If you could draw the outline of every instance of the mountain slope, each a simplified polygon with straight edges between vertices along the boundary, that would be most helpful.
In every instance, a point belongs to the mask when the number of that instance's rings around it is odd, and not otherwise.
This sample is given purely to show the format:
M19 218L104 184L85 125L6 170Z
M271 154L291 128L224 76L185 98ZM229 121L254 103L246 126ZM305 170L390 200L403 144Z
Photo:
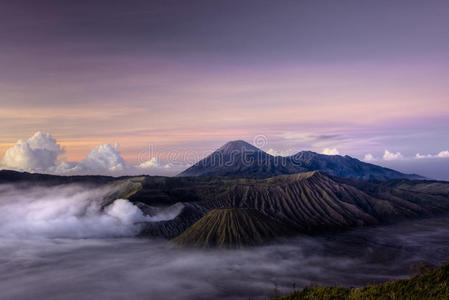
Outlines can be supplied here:
M227 208L254 209L280 223L287 224L299 233L315 233L396 221L405 218L414 218L444 213L449 207L449 196L413 192L394 187L389 187L388 183L368 182L333 177L318 171L313 172L285 175L262 179L251 178L207 177L147 178L142 184L142 188L129 198L134 203L142 202L152 206L172 205L178 202L189 204L191 208L173 220L151 225L151 235L156 235L160 231L162 236L170 238L179 234L211 210ZM415 181L423 186L426 181Z
M303 151L289 157L273 156L243 141L242 140L229 142L202 160L179 174L177 176L221 176L244 177L270 177L285 174L292 174L313 171L323 171L330 175L361 180L384 180L401 178L412 179L424 179L418 175L408 174L404 174L394 170L363 162L349 156L331 155L326 155L308 151Z
M193 166L182 172L177 176L238 176L242 175L259 176L266 176L283 174L283 172L276 172L272 165L272 156L257 148L243 141L237 141L229 142Z
M198 204L209 209L226 207L247 208L256 209L273 218L294 225L301 232L313 232L382 223L405 217L415 217L431 213L426 208L431 206L424 197L414 202L398 197L385 197L375 194L371 195L351 185L337 182L324 173L312 172L290 175L284 175L266 179L250 179L230 180L216 187L213 194L206 194L199 197L207 200L198 202ZM447 207L449 203L449 199L441 197L433 200ZM394 193L390 189L390 194Z
M141 232L140 235L144 236L163 237L167 239L171 239L181 234L187 230L193 224L203 217L207 212L207 210L197 205L189 203L178 203L178 205L182 205L183 207L180 213L174 219L165 221L154 222L146 223ZM145 214L145 209L142 209L142 204L138 205L143 211Z
M299 291L296 291L291 294L278 299L279 300L320 300L324 299L343 300L382 299L397 299L426 300L449 299L449 264L445 264L438 269L425 271L421 274L412 277L407 279L391 281L382 284L374 285L370 285L360 288L347 288L335 286L333 287L307 287Z
M207 248L212 247L223 247L236 248L249 245L253 246L262 244L268 240L287 235L292 233L292 230L285 225L276 221L254 209L234 209L215 209L211 211L205 216L195 223L179 236L173 239L174 242L181 245L188 245Z

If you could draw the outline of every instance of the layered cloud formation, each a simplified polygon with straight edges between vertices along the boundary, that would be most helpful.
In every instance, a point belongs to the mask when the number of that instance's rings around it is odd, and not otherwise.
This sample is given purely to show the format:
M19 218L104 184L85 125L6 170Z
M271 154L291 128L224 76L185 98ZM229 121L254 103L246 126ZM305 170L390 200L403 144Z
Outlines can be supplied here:
M155 157L151 158L147 161L143 162L136 166L127 164L120 154L117 143L113 146L109 144L105 144L97 146L91 150L87 157L79 162L69 162L59 158L65 151L49 133L37 132L27 140L19 140L15 145L8 149L0 162L3 169L9 169L21 171L71 175L76 174L98 174L117 175L147 173L150 171L166 170L172 168L171 164L164 165Z

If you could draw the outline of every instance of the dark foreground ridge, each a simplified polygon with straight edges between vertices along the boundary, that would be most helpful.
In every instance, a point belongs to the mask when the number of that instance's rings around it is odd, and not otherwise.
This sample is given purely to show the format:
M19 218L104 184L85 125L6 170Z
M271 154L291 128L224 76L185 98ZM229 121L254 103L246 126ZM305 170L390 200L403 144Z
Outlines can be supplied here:
M277 300L322 300L326 299L341 300L360 300L371 299L390 300L397 299L420 300L445 300L449 299L449 264L446 264L436 270L428 271L423 274L415 276L409 279L392 281L377 285L368 286L361 288L325 287L308 287L284 297Z
M413 174L405 174L394 170L363 162L350 156L330 155L319 154L311 151L302 151L287 157L273 156L255 147L244 141L239 140L229 142L208 156L189 168L177 175L180 176L220 176L243 177L257 177L262 178L271 177L284 174L293 174L314 171L321 171L333 176L363 180L376 180L381 181L385 180L402 178L407 179L424 179L423 177Z

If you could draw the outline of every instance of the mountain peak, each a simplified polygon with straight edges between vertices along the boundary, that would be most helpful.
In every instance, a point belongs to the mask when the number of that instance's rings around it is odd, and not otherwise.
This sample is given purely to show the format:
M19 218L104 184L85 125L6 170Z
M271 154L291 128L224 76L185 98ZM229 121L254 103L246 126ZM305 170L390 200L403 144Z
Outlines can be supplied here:
M236 140L228 142L217 150L225 153L234 152L256 152L263 151L258 148L252 145L245 141L241 140Z

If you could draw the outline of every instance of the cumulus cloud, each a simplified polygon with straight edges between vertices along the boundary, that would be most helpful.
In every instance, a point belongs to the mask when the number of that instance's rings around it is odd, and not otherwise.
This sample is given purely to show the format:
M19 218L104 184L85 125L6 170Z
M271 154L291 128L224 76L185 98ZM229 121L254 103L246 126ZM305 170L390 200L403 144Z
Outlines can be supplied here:
M327 155L338 155L339 153L339 151L335 148L326 148L320 153Z
M366 161L370 161L374 160L374 156L372 154L368 153L367 155L366 153L363 160Z
M445 150L447 151L443 151L439 152L437 156L441 158L449 158L449 151Z
M271 148L266 151L266 152L271 155L274 156L280 156L280 152L276 150L275 150L272 148Z
M173 164L163 164L158 158L154 157L137 165L130 165L125 162L120 153L118 144L104 144L94 147L86 157L79 162L72 162L59 159L59 157L65 151L49 133L36 132L32 137L27 140L20 140L12 147L8 149L0 162L2 169L9 169L21 171L55 174L73 175L78 174L119 175L132 175L141 174L147 172L155 172L166 175L177 170Z
M25 141L20 140L12 147L7 150L1 162L3 168L23 171L49 173L59 174L64 173L94 172L99 173L119 171L123 171L128 167L118 150L118 143L113 146L109 144L105 144L97 146L80 162L68 162L59 160L58 157L65 151L49 133L36 132L32 137Z
M417 153L415 156L416 159L430 158L434 157L433 155L429 154L423 154Z
M173 165L171 164L162 164L160 160L158 158L154 157L150 159L139 164L137 167L141 169L169 169L173 167Z
M403 157L401 153L399 152L394 153L387 150L385 150L383 157L384 160L395 160L402 159Z
M84 169L103 170L111 171L124 170L127 166L124 160L121 156L118 150L118 145L117 143L113 146L109 144L105 144L97 146L88 154L86 159L83 159L80 163L80 168Z
M157 168L161 167L160 161L155 157L151 158L151 159L144 162L140 163L138 167L143 169L150 168Z
M58 163L58 156L64 153L64 150L49 133L36 132L32 137L27 140L20 140L12 147L8 149L1 161L1 163L5 168L24 171L31 171L44 172L56 167Z
M431 158L449 158L449 151L445 150L447 151L442 151L437 154L433 155L434 154L425 154L423 155L419 153L417 153L415 157L416 159Z
M289 150L281 150L279 151L272 148L271 148L265 152L273 156L290 156L294 154L295 152L296 151L291 149Z

